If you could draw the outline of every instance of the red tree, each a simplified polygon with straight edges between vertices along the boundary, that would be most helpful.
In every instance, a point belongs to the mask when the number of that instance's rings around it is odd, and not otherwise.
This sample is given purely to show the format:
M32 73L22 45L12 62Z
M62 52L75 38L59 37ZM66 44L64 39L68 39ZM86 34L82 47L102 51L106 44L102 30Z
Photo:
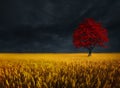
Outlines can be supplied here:
M75 46L75 47L79 48L84 47L82 48L86 48L90 51L89 52L88 56L91 56L92 50L96 47L102 47L104 48L108 46L105 46L105 43L109 41L108 38L108 33L106 29L102 27L102 25L94 20L95 19L89 18L86 19L78 26L78 28L74 31L73 36L73 43Z

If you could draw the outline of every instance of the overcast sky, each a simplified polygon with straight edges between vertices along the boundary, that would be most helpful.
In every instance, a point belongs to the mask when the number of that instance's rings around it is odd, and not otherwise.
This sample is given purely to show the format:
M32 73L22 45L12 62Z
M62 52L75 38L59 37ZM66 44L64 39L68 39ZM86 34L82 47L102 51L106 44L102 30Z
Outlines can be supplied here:
M110 42L108 44L108 48L106 49L100 48L96 48L95 47L94 52L119 52L120 50L120 20L120 0L1 0L0 3L0 12L1 10L0 17L0 52L77 52L88 51L85 49L77 49L73 46L72 39L72 34L75 29L80 22L84 19L89 17L94 19L97 21L102 23L103 27L107 28L109 33Z

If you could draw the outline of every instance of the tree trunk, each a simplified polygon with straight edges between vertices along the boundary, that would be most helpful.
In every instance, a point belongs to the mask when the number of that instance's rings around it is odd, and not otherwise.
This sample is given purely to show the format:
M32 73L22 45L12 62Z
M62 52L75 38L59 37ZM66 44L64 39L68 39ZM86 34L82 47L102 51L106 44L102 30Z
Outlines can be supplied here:
M88 56L91 56L92 52L92 50L96 47L90 47L89 49L88 47L89 54L88 52Z
M88 56L91 56L92 50L90 48L89 51Z

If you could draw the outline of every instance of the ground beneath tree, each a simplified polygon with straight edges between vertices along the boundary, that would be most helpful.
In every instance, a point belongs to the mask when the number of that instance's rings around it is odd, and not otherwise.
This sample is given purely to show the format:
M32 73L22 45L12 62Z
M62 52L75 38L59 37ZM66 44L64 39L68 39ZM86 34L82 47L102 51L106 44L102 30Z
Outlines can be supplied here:
M88 57L87 55L89 54L85 53L63 53L59 54L55 53L43 54L38 53L34 54L33 53L29 54L24 53L20 54L16 53L6 54L1 53L3 54L0 54L0 88L120 88L120 53L93 53L92 56Z

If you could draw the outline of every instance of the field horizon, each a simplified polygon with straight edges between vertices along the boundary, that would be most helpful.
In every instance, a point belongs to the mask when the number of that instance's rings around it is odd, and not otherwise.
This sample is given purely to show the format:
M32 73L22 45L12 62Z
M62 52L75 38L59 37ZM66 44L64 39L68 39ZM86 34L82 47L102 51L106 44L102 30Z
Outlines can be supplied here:
M0 53L0 88L120 88L120 53L93 53L91 54L93 55L88 57L88 53Z

